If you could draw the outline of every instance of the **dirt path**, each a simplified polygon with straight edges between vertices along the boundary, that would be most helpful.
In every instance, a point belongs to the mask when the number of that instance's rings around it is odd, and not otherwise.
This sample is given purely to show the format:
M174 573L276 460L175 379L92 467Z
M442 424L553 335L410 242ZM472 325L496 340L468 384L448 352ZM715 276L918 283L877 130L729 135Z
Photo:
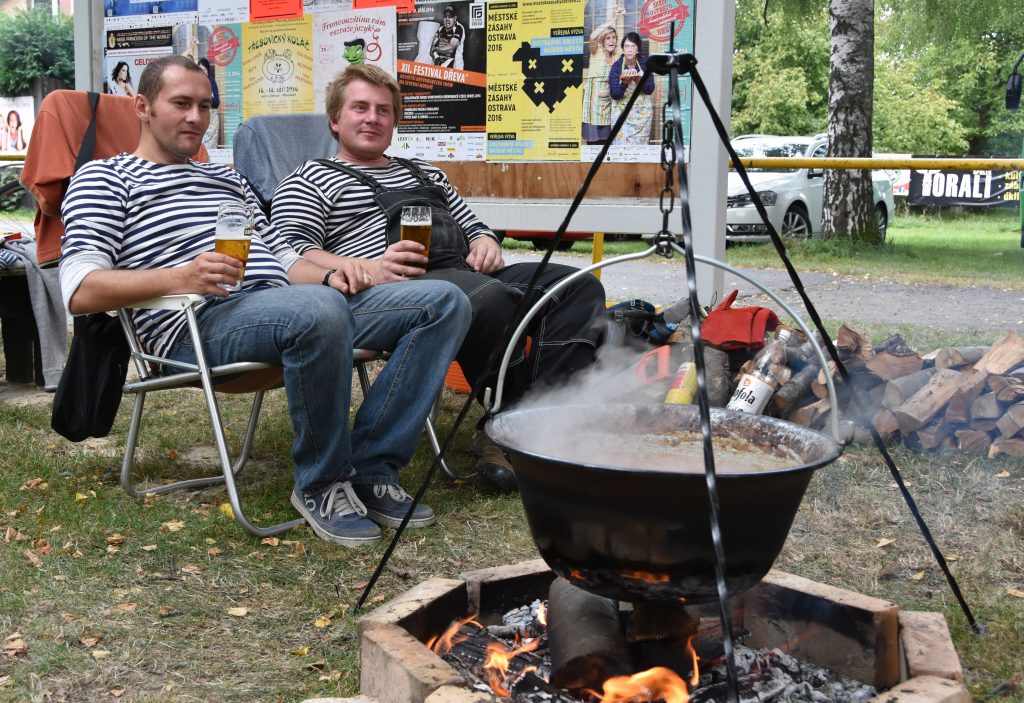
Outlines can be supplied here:
M1012 331L1024 334L1024 291L981 287L962 288L946 285L924 285L874 280L869 278L810 272L798 272L807 294L824 320L886 324L893 327L923 325L951 331L958 330L990 334ZM603 269L602 278L609 299L640 298L667 306L687 295L681 260L650 259L622 263ZM798 312L803 312L803 305L787 273L780 270L744 270L777 293ZM740 289L738 304L774 306L772 301L747 282L731 274L725 273L725 292ZM516 252L506 254L506 262L538 261L541 256ZM552 260L574 266L583 266L589 261L581 257L559 256Z

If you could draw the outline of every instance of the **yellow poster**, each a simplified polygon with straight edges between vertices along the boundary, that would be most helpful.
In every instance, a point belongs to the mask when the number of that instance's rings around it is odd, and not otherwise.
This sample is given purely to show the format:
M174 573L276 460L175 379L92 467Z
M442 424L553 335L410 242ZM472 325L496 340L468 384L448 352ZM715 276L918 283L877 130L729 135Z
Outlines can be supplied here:
M313 111L313 81L312 24L309 16L296 19L242 24L243 118L264 114L304 113Z
M486 112L487 156L488 161L562 160L580 161L580 127L582 111L583 3L560 0L522 0L487 3L487 26L488 88Z

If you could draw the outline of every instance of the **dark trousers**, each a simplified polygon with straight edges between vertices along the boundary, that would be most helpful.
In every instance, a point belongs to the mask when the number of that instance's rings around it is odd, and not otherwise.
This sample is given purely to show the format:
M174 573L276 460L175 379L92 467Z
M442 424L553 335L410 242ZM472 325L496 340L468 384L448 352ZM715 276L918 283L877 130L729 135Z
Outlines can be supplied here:
M562 383L577 371L593 363L605 329L605 292L599 280L588 273L560 290L530 322L526 334L532 339L529 357L525 352L525 335L518 340L506 374L502 407L517 400L537 381L551 386ZM446 280L458 286L470 298L473 321L456 358L468 381L473 385L483 372L492 352L502 341L502 334L539 265L535 263L518 263L488 274L458 269L433 270L422 277ZM550 263L545 269L525 311L549 289L562 279L579 269ZM505 349L503 345L485 386L493 387Z

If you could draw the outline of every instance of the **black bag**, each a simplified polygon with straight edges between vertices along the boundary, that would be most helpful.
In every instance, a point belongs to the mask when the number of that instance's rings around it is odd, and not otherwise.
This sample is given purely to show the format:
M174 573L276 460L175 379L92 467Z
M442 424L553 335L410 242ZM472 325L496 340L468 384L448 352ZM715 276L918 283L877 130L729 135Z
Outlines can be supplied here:
M74 442L82 441L88 437L104 437L109 433L119 407L128 366L130 351L118 318L102 312L75 317L74 334L69 354L54 397L51 418L51 427L62 436Z
M619 303L607 308L608 326L604 344L608 345L629 347L641 351L666 344L676 328L675 324L665 322L663 314L658 312L653 304L639 298Z

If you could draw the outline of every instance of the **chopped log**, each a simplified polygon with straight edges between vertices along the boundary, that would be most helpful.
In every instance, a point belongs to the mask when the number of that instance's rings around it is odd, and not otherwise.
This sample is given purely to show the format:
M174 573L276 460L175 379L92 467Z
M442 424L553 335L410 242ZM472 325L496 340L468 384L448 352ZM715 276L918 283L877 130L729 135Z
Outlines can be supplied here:
M991 392L981 395L971 403L970 408L971 426L975 429L981 429L978 425L978 421L987 420L995 420L1002 416L1003 412L1003 406L998 400L995 392Z
M827 389L825 372L819 369L817 374L811 385L812 391L815 397L820 398L826 397L828 393ZM838 383L839 376L835 362L829 359L828 364L828 371L832 378L834 383Z
M983 391L986 385L987 377L985 373L972 368L963 371L956 391L948 402L945 414L946 419L953 422L967 422L971 419L970 408L971 404Z
M946 368L959 368L977 363L988 349L988 347L976 346L974 347L947 347L936 350L934 358L934 364L937 369Z
M799 408L790 415L788 419L793 422L807 427L811 427L824 415L831 409L831 404L829 398L822 398L808 405Z
M1003 374L1024 362L1024 340L1014 332L1010 332L995 342L974 366L978 370L993 374Z
M895 379L887 383L882 405L891 410L903 404L927 383L935 373L935 369L926 368L910 375Z
M997 431L997 420L973 420L970 424L970 429L973 429L983 431L990 433Z
M872 419L872 424L878 432L883 438L888 440L893 435L899 431L899 424L897 419L893 413L888 409L882 408L876 412Z
M1004 455L1020 457L1024 457L1024 439L1020 438L998 438L992 442L988 455L989 459Z
M698 632L701 619L699 612L694 606L686 606L677 601L634 601L633 612L626 631L626 637L629 642L670 639L689 638Z
M957 441L957 449L972 454L979 456L986 456L992 443L992 439L988 432L972 429L958 430L954 433Z
M870 337L850 327L844 323L838 329L835 345L840 359L848 370L862 367L873 357L873 352Z
M570 584L562 578L556 578L549 587L548 637L551 660L550 682L560 688L592 688L600 691L600 686L608 677L633 673L633 664L628 645L620 624L617 601L592 594Z
M924 364L919 355L895 355L884 352L876 355L867 362L867 368L886 381L908 375L920 370Z
M1000 402L1015 403L1024 400L1024 378L1018 377L1010 374L1002 375L989 375L987 380L989 388L991 388Z
M957 389L962 373L951 369L942 369L937 371L926 384L905 402L892 410L899 422L901 433L905 435L910 432L919 430L924 427L941 411Z
M811 394L811 386L818 373L818 364L807 364L801 369L791 375L790 379L773 394L770 403L779 417L786 417Z
M944 418L940 416L925 426L913 433L913 438L916 444L925 450L932 450L938 448L951 433L949 425Z
M1019 435L1024 426L1024 401L1008 408L1006 412L997 421L997 427L1004 438L1011 438Z

